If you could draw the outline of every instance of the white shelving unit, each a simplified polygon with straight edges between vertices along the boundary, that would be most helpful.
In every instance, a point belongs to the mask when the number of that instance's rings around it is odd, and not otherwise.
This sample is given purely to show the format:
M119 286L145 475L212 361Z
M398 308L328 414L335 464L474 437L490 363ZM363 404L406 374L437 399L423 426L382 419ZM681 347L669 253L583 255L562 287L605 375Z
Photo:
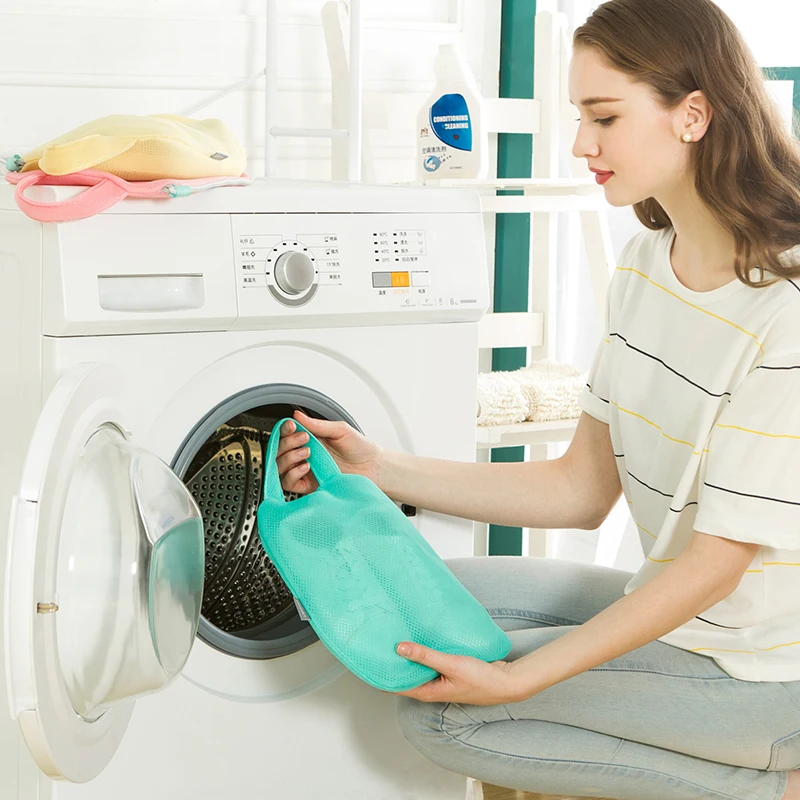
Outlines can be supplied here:
M605 199L599 186L591 179L530 178L526 179L499 179L467 182L441 181L440 185L473 185L483 193L483 209L493 222L496 213L530 213L533 217L534 247L531 256L531 309L528 313L488 313L481 324L480 345L482 350L507 347L525 347L531 351L530 360L554 357L554 333L555 321L553 292L557 268L556 237L552 229L556 214L563 212L578 212L588 255L593 292L599 318L603 319L606 291L614 260L605 212ZM540 445L570 440L576 425L577 419L542 423L524 422L513 425L477 427L476 443L479 449L523 445ZM524 194L499 196L494 192L514 189ZM489 362L482 370L489 371Z
M539 0L535 24L534 99L528 100L494 98L486 102L490 133L531 133L533 144L533 173L529 178L511 179L494 178L471 182L441 181L445 185L473 185L481 192L485 214L491 286L493 281L495 215L499 213L528 213L532 216L528 313L488 313L481 325L481 371L491 371L491 349L501 347L526 347L529 362L555 357L558 217L560 213L575 212L580 221L580 231L586 250L593 296L599 320L604 318L606 292L615 263L603 191L594 180L584 162L572 158L570 145L575 128L575 110L568 105L567 77L570 46L567 17L557 12L554 0ZM477 460L490 461L492 448L525 446L528 461L551 457L553 444L571 441L578 419L549 422L524 422L510 425L478 426L476 432ZM552 549L550 532L526 529L523 536L523 555L551 555ZM476 526L476 554L488 552L488 525ZM559 168L566 151L573 177L559 177ZM514 196L497 192L515 190Z
M569 156L572 178L558 177L563 144L574 133L574 110L568 104L567 75L570 45L567 16L557 13L557 0L538 0L535 28L534 99L485 98L485 116L489 133L525 133L533 137L533 171L528 178L501 179L496 177L477 181L429 181L435 185L473 186L481 193L484 212L490 287L494 282L495 215L499 213L529 213L532 218L528 312L516 313L488 313L480 328L480 370L490 372L492 348L526 347L529 362L555 356L558 213L576 212L580 219L580 231L586 248L593 295L599 319L604 317L606 292L614 261L603 191L595 182L584 163ZM361 123L353 111L359 80L352 74L361 60L357 53L361 40L354 16L358 0L351 0L350 11L344 2L328 2L323 9L322 19L332 76L332 129L324 134L334 139L332 173L336 179L363 173L370 180L373 171L368 138L363 136L363 152L354 146L352 129ZM477 460L489 461L492 448L525 445L528 459L548 458L550 444L570 441L578 421L574 419L543 423L525 422L513 425L476 426ZM523 539L523 554L547 555L550 551L547 532L528 530ZM488 526L476 526L476 554L488 553ZM285 135L289 132L267 127L275 135ZM515 195L497 194L508 189L520 193Z
M577 425L577 419L562 420L541 422L523 422L509 425L481 426L477 428L477 445L479 449L487 449L531 445L536 446L552 443L570 441Z
M486 98L485 116L490 133L531 133L533 140L533 175L528 178L429 181L442 186L473 186L480 191L486 218L486 233L491 286L493 282L494 246L494 215L501 213L529 213L532 217L532 250L530 256L529 312L525 313L488 313L481 325L481 371L491 371L491 348L526 347L529 361L555 357L555 288L557 268L557 214L577 211L588 258L592 289L599 319L604 316L606 290L614 263L604 195L583 163L569 157L574 178L558 177L562 149L574 127L574 111L569 108L566 85L570 43L566 16L556 13L555 2L539 0L535 24L534 99ZM547 457L546 445L570 440L578 420L477 427L476 444L479 451L500 447L524 445L532 448L528 458ZM499 195L499 191L515 191L514 195Z

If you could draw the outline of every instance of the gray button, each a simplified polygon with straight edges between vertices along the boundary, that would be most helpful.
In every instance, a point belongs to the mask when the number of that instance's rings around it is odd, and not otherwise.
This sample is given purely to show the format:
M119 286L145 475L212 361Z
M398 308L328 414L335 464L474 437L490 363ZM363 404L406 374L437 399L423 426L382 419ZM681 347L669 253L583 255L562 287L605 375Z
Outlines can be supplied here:
M392 278L390 272L373 272L372 274L373 288L392 288Z

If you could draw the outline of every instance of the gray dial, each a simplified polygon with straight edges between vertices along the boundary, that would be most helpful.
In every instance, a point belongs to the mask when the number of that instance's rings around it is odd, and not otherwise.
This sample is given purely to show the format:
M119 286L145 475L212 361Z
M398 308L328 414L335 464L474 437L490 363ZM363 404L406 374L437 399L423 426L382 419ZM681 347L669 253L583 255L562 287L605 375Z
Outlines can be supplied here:
M316 271L314 264L309 257L299 251L290 251L282 254L277 259L274 270L275 280L280 289L289 295L298 295L307 291L313 285Z

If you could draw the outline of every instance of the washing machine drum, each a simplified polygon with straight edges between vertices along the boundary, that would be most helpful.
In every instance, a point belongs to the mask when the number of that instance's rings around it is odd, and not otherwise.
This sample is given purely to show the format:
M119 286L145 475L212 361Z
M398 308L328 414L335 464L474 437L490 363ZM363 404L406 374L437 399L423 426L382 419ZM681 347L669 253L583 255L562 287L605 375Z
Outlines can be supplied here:
M285 618L285 612L293 606L292 596L262 546L257 529L257 509L263 497L263 467L272 421L242 414L219 428L200 449L187 470L185 482L201 510L204 523L206 559L202 614L208 622L228 633L241 633L267 625L272 620ZM287 499L294 499L295 495L287 494Z

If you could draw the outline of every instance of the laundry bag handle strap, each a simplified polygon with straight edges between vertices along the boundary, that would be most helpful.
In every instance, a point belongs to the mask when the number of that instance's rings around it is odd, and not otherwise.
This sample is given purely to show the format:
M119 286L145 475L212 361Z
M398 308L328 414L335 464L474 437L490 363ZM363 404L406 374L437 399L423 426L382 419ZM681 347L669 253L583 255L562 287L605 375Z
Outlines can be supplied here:
M80 173L80 183L76 183L75 175L54 176L48 175L39 169L24 173L9 173L5 179L16 184L15 193L15 200L19 208L30 217L41 222L53 222L72 221L89 217L109 208L127 196L128 192L124 185L124 181L117 182L105 173L93 173L90 169ZM86 190L71 198L53 203L49 203L33 200L25 196L25 190L36 185L74 185L89 186Z
M306 432L310 438L307 445L310 451L308 460L312 470L320 486L329 480L341 474L340 469L333 458L321 442L303 426L298 422L290 418L284 418L275 424L270 435L267 453L265 461L265 496L275 500L285 500L276 461L280 438L280 431L283 424L288 421L293 421L298 430Z

